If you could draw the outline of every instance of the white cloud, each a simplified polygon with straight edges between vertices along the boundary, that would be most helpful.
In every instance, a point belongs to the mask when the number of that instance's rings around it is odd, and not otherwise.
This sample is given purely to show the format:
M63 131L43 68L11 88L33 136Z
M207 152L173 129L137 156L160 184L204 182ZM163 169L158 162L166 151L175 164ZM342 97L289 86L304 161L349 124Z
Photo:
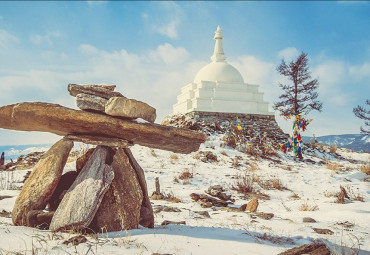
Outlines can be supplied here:
M14 35L10 33L3 29L0 29L0 48L8 48L8 47L11 43L15 43L18 42L18 38Z
M178 28L181 22L181 17L184 15L179 5L171 1L165 2L161 2L156 10L157 16L149 16L146 14L142 14L142 18L148 23L150 24L152 29L156 32L160 34L164 35L172 39L178 39Z
M289 62L295 59L301 53L294 47L289 47L284 49L280 51L279 51L277 55L279 59L283 59L287 62Z
M32 43L39 45L39 44L43 44L45 43L49 45L53 45L53 40L61 37L61 35L59 32L55 31L56 32L48 32L44 35L37 35L39 34L34 35L30 35L30 37L29 38Z
M94 55L98 53L99 51L98 49L91 45L87 44L81 44L79 48L84 54L90 55Z
M370 77L370 63L368 62L366 62L361 65L353 66L349 67L349 74L353 76L353 78L357 80L360 79L365 79L365 78L369 79ZM370 87L370 84L367 85Z
M161 34L167 36L172 39L176 39L178 37L177 28L180 22L179 21L177 18L175 18L172 20L167 24L162 26L156 27L154 28Z
M170 44L168 43L163 44L165 45L161 45L154 51L150 51L149 56L155 61L162 60L165 64L169 65L171 64L182 63L188 60L189 56L190 56L186 49L181 47L176 48Z
M320 83L320 91L325 94L331 93L334 87L341 83L341 82L345 80L348 75L348 67L345 62L339 61L327 61L315 67L314 66L312 73L312 77L318 79Z

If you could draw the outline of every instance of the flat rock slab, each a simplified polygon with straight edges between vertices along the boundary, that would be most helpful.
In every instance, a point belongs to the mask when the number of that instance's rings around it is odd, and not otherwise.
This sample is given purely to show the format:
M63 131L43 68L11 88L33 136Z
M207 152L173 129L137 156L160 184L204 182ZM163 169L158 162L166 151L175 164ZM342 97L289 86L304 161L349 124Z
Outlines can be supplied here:
M64 230L69 229L83 229L89 226L95 214L98 209L102 199L114 177L114 173L113 168L105 163L110 152L110 147L98 146L94 151L89 159L64 197L55 213L50 225L50 230L55 231L62 229Z
M105 106L105 113L109 115L114 116L129 118L140 118L152 123L154 123L156 116L156 109L143 102L134 99L130 99L122 97L113 97L108 100Z
M131 165L128 157L123 148L119 148L115 154L111 165L114 170L115 177L106 193L90 227L97 232L109 232L133 229L137 229L139 224L141 206L143 198L143 194L135 171Z
M87 85L69 84L68 86L68 90L71 96L77 96L77 95L82 93L92 95L98 96L103 98L108 99L112 97L124 97L121 93L113 91L111 88L100 85Z
M126 140L134 144L181 153L189 153L198 150L201 143L205 142L206 138L205 134L185 129L177 128L149 123L138 123L133 121L116 118L105 115L71 109L55 104L34 102L30 103L21 103L0 107L0 128L27 131L34 131L49 132L64 136L69 134L78 135L91 135L113 137Z
M100 112L104 112L105 108L105 104L107 103L107 99L97 96L88 94L80 93L82 94L77 94L76 99L77 107L81 109L82 110L86 110Z
M58 183L61 176L69 154L73 146L73 142L69 140L63 139L56 143L49 149L35 166L29 177L25 182L23 187L19 195L16 200L12 213L13 225L27 225L27 213L33 210L43 210L51 197Z
M96 136L88 135L68 135L64 138L77 142L81 142L86 144L99 145L103 145L111 147L125 147L132 146L133 144L126 140L121 139L117 138L107 137Z

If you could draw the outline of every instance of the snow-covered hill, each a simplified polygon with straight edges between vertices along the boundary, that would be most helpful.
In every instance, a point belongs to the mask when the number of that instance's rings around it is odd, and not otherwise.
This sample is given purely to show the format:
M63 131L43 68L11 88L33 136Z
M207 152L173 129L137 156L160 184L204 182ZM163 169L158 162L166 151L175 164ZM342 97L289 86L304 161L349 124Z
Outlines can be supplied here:
M132 151L145 172L150 196L155 189L155 178L159 177L162 192L171 200L152 200L155 216L155 228L108 233L87 236L87 241L75 247L70 244L64 246L63 241L75 235L66 233L53 233L25 227L13 226L7 212L11 212L14 203L19 191L15 188L22 185L21 181L27 170L0 173L0 254L199 254L203 255L232 254L278 254L290 248L318 241L324 242L335 254L370 254L370 221L369 176L364 172L369 171L370 154L353 152L345 149L338 149L336 155L322 150L306 150L305 161L296 161L289 155L280 154L272 159L255 158L228 147L222 147L222 137L214 134L201 146L199 151L186 155L179 154L137 146L132 147ZM204 194L211 186L220 185L233 202L226 208L213 206L205 208L189 196L193 193ZM251 201L254 197L258 198L257 214L235 209ZM350 198L339 201L340 186L345 188ZM67 164L65 171L75 170L75 161ZM250 184L251 192L243 194L238 191ZM182 224L161 225L165 220L186 223ZM327 234L319 234L317 229L321 229Z
M331 135L316 137L316 139L319 143L329 145L337 145L338 147L351 149L352 150L362 152L370 152L370 135L362 134L345 134L341 135ZM308 142L312 141L313 137L303 137L304 142Z

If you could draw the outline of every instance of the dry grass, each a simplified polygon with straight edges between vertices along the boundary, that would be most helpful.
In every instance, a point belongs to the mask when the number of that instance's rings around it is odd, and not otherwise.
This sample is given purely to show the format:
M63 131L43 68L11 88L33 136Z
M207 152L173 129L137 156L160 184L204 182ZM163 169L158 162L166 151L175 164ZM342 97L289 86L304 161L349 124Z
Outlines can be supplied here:
M280 179L276 178L267 179L263 179L259 178L260 179L256 182L263 188L269 190L274 189L282 191L283 190L288 190L288 188L287 188L282 184Z
M171 154L170 158L170 162L173 164L174 164L179 160L179 156L176 154Z
M193 158L194 159L199 160L201 158L201 154L199 153L198 153L194 155Z
M151 156L156 157L157 157L157 155L154 150L155 149L150 149L150 152Z
M346 185L346 189L347 193L351 200L356 201L364 202L364 196L362 194L358 193L357 192L353 190L353 188L348 185L347 187Z
M266 241L270 242L270 243L282 245L285 244L293 245L295 244L293 239L290 238L273 235L266 233L262 234L255 235L255 238Z
M325 191L324 194L325 197L330 198L336 196L336 193L330 192Z
M293 194L289 197L296 200L300 199L300 197L297 193L293 192Z
M229 156L224 149L221 153L221 154L225 156Z
M342 167L344 167L340 164L336 162L327 162L326 164L326 168L330 170L337 171L341 170Z
M180 179L182 182L182 184L190 184L191 182L191 177L192 179L194 174L191 172L190 172L188 168L185 168L181 173L179 176L174 178L174 182L179 183L180 183Z
M240 166L240 162L239 162L238 158L234 158L232 162L232 167L235 167L236 168Z
M319 210L318 206L316 205L310 205L306 202L304 202L299 208L300 211L315 211Z
M258 168L257 164L254 163L250 164L249 168L248 169L248 170L253 171L258 170Z
M233 187L232 185L232 189L242 194L246 197L248 197L249 193L254 193L255 191L253 185L253 177L246 175L237 175L236 177L236 181L234 185Z
M171 193L165 194L163 196L163 200L165 200L169 202L176 203L181 203L182 201L182 200L174 195L172 191Z
M362 166L361 164L360 170L361 172L367 174L365 175L370 175L370 164L363 164Z

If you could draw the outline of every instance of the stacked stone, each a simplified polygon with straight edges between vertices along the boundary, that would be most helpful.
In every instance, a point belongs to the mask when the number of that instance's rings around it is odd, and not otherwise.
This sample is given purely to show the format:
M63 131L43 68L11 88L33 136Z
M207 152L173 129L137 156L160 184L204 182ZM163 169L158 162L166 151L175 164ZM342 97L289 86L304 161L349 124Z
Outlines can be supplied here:
M140 118L153 123L156 117L155 109L142 102L126 98L118 92L114 92L115 86L97 85L85 85L69 84L68 89L71 95L76 97L77 105L82 111L69 109L59 105L44 103L21 103L0 107L0 128L29 131L39 131L56 133L65 137L50 148L34 167L32 172L26 181L15 203L12 213L12 220L15 225L19 225L49 229L54 231L63 230L83 230L90 229L96 232L105 232L125 230L138 228L138 224L150 228L154 227L154 216L148 193L144 172L136 161L128 147L134 144L138 144L155 148L168 150L179 153L189 153L198 149L200 144L206 140L204 134L187 130L134 121L132 119ZM97 147L89 150L76 161L76 170L62 174L69 155L75 141L96 145Z
M121 93L115 91L115 85L88 85L68 84L68 90L70 95L76 97L77 106L82 110L89 111L108 114L107 115L133 119L140 118L152 123L154 123L156 116L156 109L143 102L132 99L125 98Z

